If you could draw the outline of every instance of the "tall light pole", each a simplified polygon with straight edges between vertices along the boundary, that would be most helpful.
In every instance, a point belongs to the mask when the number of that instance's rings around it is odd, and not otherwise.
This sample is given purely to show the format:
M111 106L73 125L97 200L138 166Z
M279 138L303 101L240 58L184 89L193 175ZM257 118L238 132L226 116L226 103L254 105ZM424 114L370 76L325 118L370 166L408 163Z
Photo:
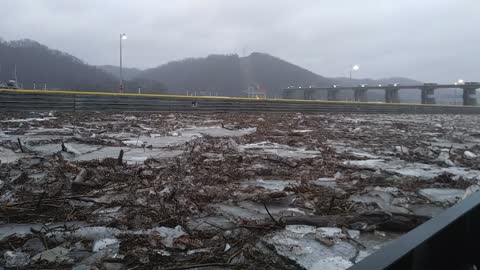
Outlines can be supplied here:
M352 84L352 72L354 71L358 71L360 67L357 65L353 65L350 70L349 72L350 76L349 79L350 77L350 84Z
M123 58L122 51L122 41L126 39L127 39L127 35L124 33L122 34L120 34L120 68L120 79L119 92L123 92L124 84L123 75L123 71L122 60L123 62L122 56Z

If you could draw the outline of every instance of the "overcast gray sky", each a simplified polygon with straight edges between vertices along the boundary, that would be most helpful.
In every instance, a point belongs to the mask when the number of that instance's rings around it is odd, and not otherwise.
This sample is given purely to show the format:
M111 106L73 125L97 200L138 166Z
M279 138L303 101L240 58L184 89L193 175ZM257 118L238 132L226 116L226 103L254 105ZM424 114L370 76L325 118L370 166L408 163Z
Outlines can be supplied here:
M91 64L118 64L118 39L121 32L127 33L128 37L124 44L124 66L144 68L151 67L187 57L201 57L214 53L239 53L256 51L269 53L325 76L347 76L350 64L358 64L362 68L354 76L376 78L396 76L403 76L426 81L450 82L459 79L480 81L480 32L480 0L177 0L173 1L159 0L1 0L1 10L0 37L8 40L27 38L35 40L50 47L70 53Z

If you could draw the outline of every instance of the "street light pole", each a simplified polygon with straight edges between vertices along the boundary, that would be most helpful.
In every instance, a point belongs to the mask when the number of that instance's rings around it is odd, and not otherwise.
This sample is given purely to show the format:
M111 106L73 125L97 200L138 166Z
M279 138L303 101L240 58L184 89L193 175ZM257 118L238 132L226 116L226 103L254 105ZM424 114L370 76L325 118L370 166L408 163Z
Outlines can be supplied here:
M122 41L127 38L126 34L122 33L124 34L120 34L120 58L119 63L120 61L120 79L119 92L123 92L124 85L123 74L123 63Z
M464 85L465 83L463 79L458 79L457 82L454 83L454 85ZM454 91L454 100L455 100L454 104L457 105L457 89L459 88L455 88Z
M454 91L454 105L458 104L457 103L457 88L455 88ZM456 86L459 84L456 82L453 84Z

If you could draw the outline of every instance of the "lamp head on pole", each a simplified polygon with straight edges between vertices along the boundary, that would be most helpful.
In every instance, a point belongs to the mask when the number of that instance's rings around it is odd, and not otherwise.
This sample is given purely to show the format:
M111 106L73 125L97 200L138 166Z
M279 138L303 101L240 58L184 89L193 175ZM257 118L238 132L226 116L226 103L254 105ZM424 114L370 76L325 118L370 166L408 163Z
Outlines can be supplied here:
M356 71L360 69L361 68L357 65L353 65L352 68L353 71Z
M127 39L127 35L124 33L120 35L122 40L126 40Z

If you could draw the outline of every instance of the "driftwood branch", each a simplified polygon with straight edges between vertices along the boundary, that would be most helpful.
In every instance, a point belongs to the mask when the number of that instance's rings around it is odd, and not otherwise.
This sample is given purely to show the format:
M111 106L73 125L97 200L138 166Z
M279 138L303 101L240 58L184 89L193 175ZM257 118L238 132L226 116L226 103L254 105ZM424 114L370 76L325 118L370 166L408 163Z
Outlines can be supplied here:
M286 225L307 225L321 227L333 226L342 227L347 227L351 228L353 224L363 224L365 228L373 228L388 231L408 231L427 221L429 217L406 214L379 212L368 212L359 214L345 215L312 216L301 216L281 217L280 222Z

